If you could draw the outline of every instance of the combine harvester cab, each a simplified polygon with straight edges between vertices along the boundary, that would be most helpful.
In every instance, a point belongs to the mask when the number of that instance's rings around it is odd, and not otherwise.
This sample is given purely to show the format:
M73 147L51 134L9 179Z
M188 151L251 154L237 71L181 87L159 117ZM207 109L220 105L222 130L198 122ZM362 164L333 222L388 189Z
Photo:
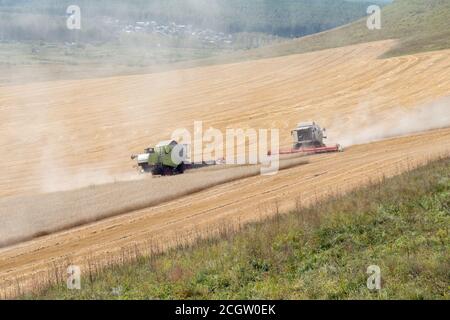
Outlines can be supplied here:
M293 149L299 149L305 147L325 147L323 140L327 138L325 135L326 129L322 129L314 122L307 122L303 123L299 123L296 129L292 130L291 133L294 142Z

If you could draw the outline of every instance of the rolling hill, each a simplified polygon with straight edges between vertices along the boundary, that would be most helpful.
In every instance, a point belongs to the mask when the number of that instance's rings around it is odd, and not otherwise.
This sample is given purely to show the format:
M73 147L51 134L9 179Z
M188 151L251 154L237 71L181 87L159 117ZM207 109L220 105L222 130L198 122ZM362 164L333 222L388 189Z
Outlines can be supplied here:
M385 57L450 48L450 42L450 3L445 0L420 1L416 0L397 0L382 9L382 29L373 31L367 29L365 19L331 30L281 43L275 39L263 39L264 46L256 49L241 50L248 47L252 48L261 40L260 33L247 35L240 39L231 51L195 45L185 50L178 46L192 46L193 42L183 43L170 41L167 47L156 47L161 39L150 39L142 38L130 39L121 44L110 44L99 46L88 45L85 47L68 49L64 47L45 48L37 55L31 55L32 46L28 44L0 44L1 69L0 84L19 83L57 79L74 79L100 77L125 74L138 74L158 72L162 71L259 59L302 53L385 39L398 39L397 45L381 55ZM36 2L23 0L27 3ZM9 11L4 8L3 12Z
M69 261L83 265L94 263L100 267L113 261L135 247L142 252L151 248L161 250L216 232L227 223L244 223L294 209L298 203L307 204L332 194L346 192L372 181L401 173L416 165L447 154L450 150L449 128L368 144L364 144L381 138L446 126L436 120L448 119L448 99L450 84L450 50L410 55L400 58L376 59L394 45L394 41L382 41L297 55L230 64L171 71L157 74L126 76L97 79L46 82L0 88L0 158L0 195L16 197L11 201L21 208L20 215L28 222L35 208L25 195L87 187L82 191L73 193L74 210L83 210L83 198L77 203L77 194L84 194L97 184L139 179L132 166L129 155L168 137L178 127L192 128L193 120L204 120L204 127L227 128L280 128L281 144L290 145L290 129L301 119L313 119L328 128L330 139L349 145L358 143L342 153L312 157L307 164L285 170L272 177L257 176L230 182L153 206L57 233L48 235L10 247L0 249L0 292L5 295L17 293L17 282L23 290L47 281L47 275L65 271L63 266ZM100 198L91 198L93 209L100 204L95 199L127 197L127 190L122 194L111 193L114 188L97 188ZM47 205L65 204L63 194L55 193L49 197L60 201L50 201ZM2 214L13 215L16 209L9 209ZM140 201L146 201L146 193L142 191ZM147 183L158 183L158 179L150 179Z
M412 53L445 49L450 48L450 2L446 0L431 0L427 1L415 0L396 0L382 9L382 30L369 30L366 25L366 18L339 28L299 39L286 43L253 50L246 58L250 59L308 52L366 42L390 39L398 39L398 44L384 55L385 57L402 55Z
M94 1L80 0L82 25L81 30L68 30L66 26L66 8L72 1L34 0L9 1L3 0L0 4L0 84L21 83L48 80L98 77L122 74L155 72L168 69L183 68L179 62L196 61L195 65L212 63L203 59L215 56L220 56L286 41L291 38L322 31L354 21L365 15L365 3L351 3L341 0L281 0L251 0L247 1L229 0L174 0Z
M13 222L17 211L26 224L37 210L32 199L48 192L48 204L43 197L39 207L46 211L46 205L53 206L52 218L59 223L68 213L64 208L73 204L72 218L86 204L86 193L92 196L89 208L97 212L97 206L111 198L124 204L130 190L141 189L135 200L145 205L132 206L115 216L88 224L52 234L41 232L36 239L0 249L0 297L13 296L59 279L68 263L80 264L84 268L101 268L140 253L158 252L218 233L227 225L233 228L303 206L409 170L413 167L450 154L448 99L450 92L450 50L444 50L448 44L448 2L435 0L426 2L397 0L383 11L383 29L372 33L367 30L363 21L287 43L191 64L177 65L176 69L166 72L74 80L64 80L0 86L0 195L5 209L1 217ZM187 175L179 180L199 191L153 202L139 186L158 188L158 179L143 179L133 170L129 155L168 137L177 128L191 128L195 120L223 131L227 128L279 128L282 145L291 145L290 131L300 120L315 120L328 128L330 142L340 142L349 147L345 152L308 158L307 164L286 169L271 177L251 176L202 189L195 188ZM123 180L133 186L129 189L117 187ZM70 193L71 202L65 202L66 194L60 190ZM36 220L44 222L44 214L37 214Z

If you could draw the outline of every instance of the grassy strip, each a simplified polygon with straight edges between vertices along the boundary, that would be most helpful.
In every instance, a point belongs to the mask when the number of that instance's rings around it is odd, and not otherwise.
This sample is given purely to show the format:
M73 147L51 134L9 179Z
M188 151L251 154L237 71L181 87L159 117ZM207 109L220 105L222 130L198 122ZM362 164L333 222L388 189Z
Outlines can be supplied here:
M443 159L399 176L383 180L376 184L353 192L345 196L318 203L314 206L245 227L241 232L223 235L219 238L201 241L191 248L176 249L156 257L144 258L134 263L105 270L90 281L83 279L82 290L68 291L63 285L52 287L39 295L26 298L103 299L322 299L438 299L449 299L450 259L450 240L449 236L450 216L450 159ZM369 265L377 265L381 268L383 289L378 292L369 291L366 286L367 277L366 270Z

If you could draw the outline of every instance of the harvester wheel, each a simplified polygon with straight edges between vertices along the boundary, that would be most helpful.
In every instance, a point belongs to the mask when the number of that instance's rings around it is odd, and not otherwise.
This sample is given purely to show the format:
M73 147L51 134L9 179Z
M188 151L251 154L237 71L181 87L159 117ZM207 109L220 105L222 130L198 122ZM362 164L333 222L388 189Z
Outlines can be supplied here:
M179 174L183 174L185 171L185 165L186 164L182 163L176 168L178 169L176 169Z
M174 171L173 168L169 167L164 167L163 170L163 176L169 176L173 175Z
M162 167L158 166L156 167L154 167L152 171L152 175L156 176L163 175L164 175L164 172Z

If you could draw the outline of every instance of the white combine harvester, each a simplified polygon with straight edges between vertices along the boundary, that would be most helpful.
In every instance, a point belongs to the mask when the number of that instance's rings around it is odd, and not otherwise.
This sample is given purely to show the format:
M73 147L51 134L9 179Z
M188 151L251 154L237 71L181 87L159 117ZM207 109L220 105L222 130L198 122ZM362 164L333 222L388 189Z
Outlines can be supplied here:
M302 122L297 125L296 129L292 130L291 134L293 138L293 149L279 149L279 155L288 154L301 153L312 154L327 153L338 152L342 152L343 148L338 144L331 146L326 146L323 140L327 138L326 133L326 129L323 129L318 125L314 122Z

